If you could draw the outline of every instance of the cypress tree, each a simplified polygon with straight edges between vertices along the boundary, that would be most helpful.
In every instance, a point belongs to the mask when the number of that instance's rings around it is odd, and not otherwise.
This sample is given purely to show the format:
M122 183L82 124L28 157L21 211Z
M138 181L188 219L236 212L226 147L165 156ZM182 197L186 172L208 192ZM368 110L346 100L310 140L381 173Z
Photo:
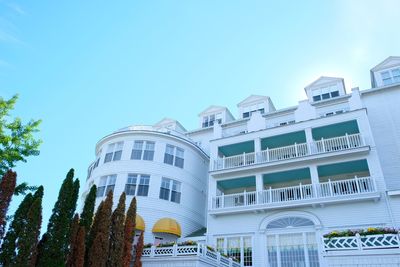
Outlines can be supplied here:
M70 235L70 231L71 221L75 212L79 189L79 179L73 180L75 170L71 169L64 180L60 189L57 201L53 209L53 212L49 220L46 235L46 240L41 241L41 248L39 251L37 266L41 266L45 267L52 266L65 266L66 256L68 254L68 250Z
M123 265L124 238L124 233L125 211L125 204L126 196L123 192L120 197L119 202L117 207L114 211L111 218L110 236L110 240L109 253L107 265L109 267L122 267Z
M6 222L6 216L8 209L10 203L13 195L16 184L16 173L11 170L8 170L3 176L0 182L0 240L2 239L4 234Z
M70 267L83 267L84 263L85 249L85 229L84 227L79 225L79 215L77 214L76 213L71 227L70 250L68 256L67 265L65 266Z
M18 254L16 258L16 266L35 266L37 251L37 244L38 244L41 225L42 219L42 204L43 190L43 186L40 186L34 195L34 199L32 204L27 214L26 219L27 222L24 228L21 232L17 244L17 248Z
M135 256L134 267L142 267L141 257L143 252L144 243L144 239L143 232L141 232L141 234L139 238L138 242L135 246Z
M124 243L123 262L123 266L125 267L129 267L132 256L132 245L134 238L135 233L136 213L136 200L135 196L132 200L128 209L125 221L124 238Z
M96 197L96 193L97 189L96 185L93 185L90 190L85 200L83 210L81 214L81 220L80 218L79 224L85 228L85 234L86 232L85 240L85 244L87 247L88 238L91 226L92 226Z
M110 227L111 221L111 216L113 201L113 195L112 191L109 191L106 199L99 207L96 213L91 231L89 238L89 242L90 246L88 249L87 266L92 267L102 267L106 266L108 258L109 244Z
M0 263L4 266L8 266L15 262L16 254L17 240L22 230L24 229L26 222L25 218L34 200L34 196L29 192L24 198L18 207L15 213L12 221L6 234L1 247L0 256Z

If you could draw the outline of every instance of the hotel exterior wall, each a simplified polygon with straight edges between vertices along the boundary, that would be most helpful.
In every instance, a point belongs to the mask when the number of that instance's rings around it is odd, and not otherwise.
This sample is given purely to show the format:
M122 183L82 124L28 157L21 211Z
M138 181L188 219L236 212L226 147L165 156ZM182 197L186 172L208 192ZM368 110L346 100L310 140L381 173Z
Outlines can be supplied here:
M182 236L187 235L205 226L205 221L207 186L207 180L208 158L202 151L192 144L188 143L184 140L170 135L165 135L154 132L128 132L130 133L116 134L107 138L99 143L98 150L101 149L102 153L99 166L92 173L86 184L89 186L92 181L98 186L101 177L107 175L116 174L117 176L114 192L114 207L116 207L119 197L124 190L127 179L129 173L150 175L150 180L148 196L137 196L138 212L143 218L146 224L145 237L145 242L153 242L154 240L151 230L155 222L161 218L168 217L176 220L180 225L182 229ZM181 182L181 198L180 203L176 203L159 198L160 189L162 177L169 178ZM139 160L130 160L133 144L135 140L155 141L154 157L153 161ZM164 163L164 155L166 144L173 145L184 149L184 167L181 168ZM124 141L123 150L121 160L103 163L108 144ZM127 196L126 203L128 206L133 196ZM96 201L96 208L100 201L105 197L98 197Z

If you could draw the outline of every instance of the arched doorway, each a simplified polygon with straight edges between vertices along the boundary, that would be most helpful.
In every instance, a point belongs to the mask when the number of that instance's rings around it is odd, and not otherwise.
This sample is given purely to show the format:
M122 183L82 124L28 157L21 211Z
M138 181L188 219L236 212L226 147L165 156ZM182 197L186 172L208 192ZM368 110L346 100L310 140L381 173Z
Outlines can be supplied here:
M320 267L319 258L318 245L315 230L315 223L309 218L297 215L288 215L286 216L282 216L269 221L266 225L266 239L267 261L269 267Z

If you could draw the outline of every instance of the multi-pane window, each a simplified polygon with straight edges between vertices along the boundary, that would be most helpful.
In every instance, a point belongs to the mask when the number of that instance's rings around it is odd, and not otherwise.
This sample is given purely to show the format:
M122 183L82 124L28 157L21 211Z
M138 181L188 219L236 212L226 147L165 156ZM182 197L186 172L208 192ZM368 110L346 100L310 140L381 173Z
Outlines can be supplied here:
M322 87L324 88L315 89L312 91L313 101L319 101L328 99L332 98L337 97L339 96L339 92L337 86L338 85L330 85L332 86Z
M226 254L231 257L236 259L245 266L253 266L252 255L252 240L251 236L238 236L234 237L225 237L217 238L216 243L216 248L218 252Z
M383 84L384 85L388 85L394 83L400 82L400 68L396 68L396 69L389 70L381 72L381 76Z
M183 168L184 164L184 150L178 147L177 147L167 144L166 147L164 158L164 163L176 166L182 168Z
M127 182L125 188L125 192L127 195L146 196L148 195L149 187L150 176L146 174L128 174L128 177Z
M121 159L123 146L123 142L116 142L118 143L113 143L108 146L106 154L104 159L104 163L112 161L117 161Z
M247 118L251 116L252 114L256 112L261 112L259 113L264 114L265 112L264 104L263 103L259 103L249 106L243 107L243 111L242 116L243 118Z
M212 126L216 123L221 124L222 122L222 113L216 113L218 114L214 114L206 116L203 117L202 128L204 128Z
M149 141L135 141L134 144L131 155L131 159L142 160L140 159L152 161L154 157L154 154L155 142Z
M163 177L162 180L160 190L159 198L162 199L177 203L180 203L181 195L181 183L177 181L167 178Z
M97 197L102 197L106 195L109 191L113 191L115 186L117 175L109 175L107 176L102 176L100 179L99 186L98 184L97 191Z

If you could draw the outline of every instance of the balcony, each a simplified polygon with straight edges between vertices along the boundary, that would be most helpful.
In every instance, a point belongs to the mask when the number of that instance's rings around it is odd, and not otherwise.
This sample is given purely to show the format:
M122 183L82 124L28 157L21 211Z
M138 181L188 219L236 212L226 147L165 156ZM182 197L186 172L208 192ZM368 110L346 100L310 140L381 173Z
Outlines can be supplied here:
M347 135L327 139L321 138L321 140L310 142L312 143L296 143L293 145L264 150L259 152L253 152L227 157L219 158L214 161L211 171L215 171L260 164L282 161L290 159L300 158L312 155L348 150L361 147L366 145L360 133Z
M352 179L338 180L319 183L294 186L281 188L269 189L261 191L244 192L235 194L217 196L212 198L212 204L211 213L216 214L220 212L234 212L246 210L263 210L291 206L326 203L327 202L338 202L357 199L362 199L371 197L376 198L378 197L377 189L375 181L372 177L364 177L360 178L356 177Z

